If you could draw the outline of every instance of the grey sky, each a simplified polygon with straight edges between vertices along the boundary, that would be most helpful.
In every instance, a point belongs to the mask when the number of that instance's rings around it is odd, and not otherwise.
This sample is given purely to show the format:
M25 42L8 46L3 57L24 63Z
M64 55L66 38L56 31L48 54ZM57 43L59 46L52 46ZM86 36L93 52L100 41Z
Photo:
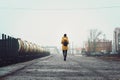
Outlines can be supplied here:
M74 45L77 46L82 46L82 43L87 39L88 31L91 29L96 29L100 30L104 33L106 34L106 38L112 40L114 28L119 27L120 25L120 0L0 0L0 33L4 33L9 34L13 36L22 38L22 39L30 41L41 44L47 46L45 45L51 46L49 45L57 46L61 46L60 42L62 37L64 33L67 33L70 40L70 42L74 42Z

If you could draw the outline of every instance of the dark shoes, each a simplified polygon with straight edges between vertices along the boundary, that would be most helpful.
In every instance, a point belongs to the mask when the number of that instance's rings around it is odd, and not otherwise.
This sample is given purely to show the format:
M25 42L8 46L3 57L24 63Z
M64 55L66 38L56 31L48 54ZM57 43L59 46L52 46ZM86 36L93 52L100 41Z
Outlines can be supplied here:
M64 61L66 61L66 58L64 58Z

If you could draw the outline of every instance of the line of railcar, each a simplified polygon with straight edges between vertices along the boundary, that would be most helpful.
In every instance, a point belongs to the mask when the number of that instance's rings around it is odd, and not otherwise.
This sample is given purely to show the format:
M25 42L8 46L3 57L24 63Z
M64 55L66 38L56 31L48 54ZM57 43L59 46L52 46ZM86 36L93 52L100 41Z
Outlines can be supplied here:
M24 40L22 40L19 38L15 38L8 36L7 36L4 34L2 34L2 39L0 39L0 59L3 60L9 60L13 59L11 60L15 59L14 60L19 58L20 60L20 58L24 59L29 58L36 58L45 56L50 55L50 52L48 51L44 48L34 43L29 42Z

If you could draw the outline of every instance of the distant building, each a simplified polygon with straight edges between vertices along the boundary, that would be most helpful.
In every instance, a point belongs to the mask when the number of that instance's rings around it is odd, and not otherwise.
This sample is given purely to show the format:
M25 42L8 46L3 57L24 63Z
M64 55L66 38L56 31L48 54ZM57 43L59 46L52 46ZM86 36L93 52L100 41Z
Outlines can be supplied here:
M111 52L112 50L112 41L106 40L100 40L96 41L96 43L95 45L92 41L89 46L87 42L85 46L86 51L90 52L93 51L95 50L93 50L94 46L96 46L95 49L96 52Z
M113 36L113 51L116 52L120 52L120 28L115 28Z

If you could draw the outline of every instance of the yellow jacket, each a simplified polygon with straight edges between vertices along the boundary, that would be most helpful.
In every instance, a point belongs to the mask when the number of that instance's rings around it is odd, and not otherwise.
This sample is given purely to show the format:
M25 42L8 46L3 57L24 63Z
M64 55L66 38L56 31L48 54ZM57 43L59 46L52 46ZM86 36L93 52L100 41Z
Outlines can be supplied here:
M67 40L68 41L68 45L69 43L68 37L62 37L61 43L62 45L62 50L68 50L68 46L64 46L63 44L64 40Z

